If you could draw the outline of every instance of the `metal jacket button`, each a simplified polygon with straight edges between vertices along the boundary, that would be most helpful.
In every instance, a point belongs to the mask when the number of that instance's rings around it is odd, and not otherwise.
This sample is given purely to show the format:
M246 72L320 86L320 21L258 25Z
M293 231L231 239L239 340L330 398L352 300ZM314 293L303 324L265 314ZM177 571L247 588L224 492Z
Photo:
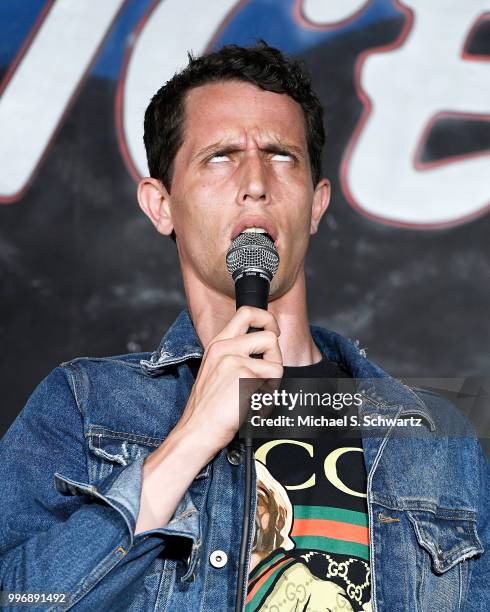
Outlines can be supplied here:
M242 459L240 450L235 448L233 448L227 451L227 459L229 463L235 466L240 465Z
M212 566L216 568L221 568L225 566L227 562L227 555L224 551L220 550L216 550L211 553L210 558L211 559L209 559Z

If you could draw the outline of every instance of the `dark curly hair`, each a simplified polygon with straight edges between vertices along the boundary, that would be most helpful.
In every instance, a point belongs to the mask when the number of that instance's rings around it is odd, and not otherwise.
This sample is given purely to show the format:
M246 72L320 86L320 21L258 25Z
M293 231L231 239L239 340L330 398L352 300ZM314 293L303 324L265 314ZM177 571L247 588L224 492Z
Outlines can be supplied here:
M280 94L285 93L299 103L304 112L307 143L313 183L317 184L321 177L321 154L325 139L323 120L323 110L318 98L311 88L311 81L298 61L285 57L281 51L268 45L263 41L259 41L254 47L244 47L233 45L227 45L214 52L196 58L188 53L189 61L187 67L173 76L153 97L145 112L144 123L144 140L150 176L161 180L169 192L171 191L174 158L183 142L183 125L185 118L185 96L193 88L219 81L236 80L251 83L264 90Z

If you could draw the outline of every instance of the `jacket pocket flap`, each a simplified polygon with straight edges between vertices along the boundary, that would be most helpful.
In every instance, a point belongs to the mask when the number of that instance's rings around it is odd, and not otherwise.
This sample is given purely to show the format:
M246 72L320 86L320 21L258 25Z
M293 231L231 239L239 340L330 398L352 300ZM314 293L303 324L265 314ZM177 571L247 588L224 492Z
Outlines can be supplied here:
M468 519L469 513L466 511L446 510L439 513L435 513L424 511L408 511L408 516L413 525L419 544L430 554L434 571L438 573L443 573L465 559L484 553L484 550L476 529L476 516Z
M88 447L92 454L109 462L125 466L141 456L145 457L158 447L162 441L154 438L149 438L135 434L113 431L97 426L93 426L86 436L88 441Z
M132 433L114 431L98 425L93 425L90 430L86 435L90 452L95 456L105 460L111 464L118 464L124 467L139 457L145 458L162 444L163 439L144 436ZM194 480L205 478L209 475L210 467L210 462L199 471Z

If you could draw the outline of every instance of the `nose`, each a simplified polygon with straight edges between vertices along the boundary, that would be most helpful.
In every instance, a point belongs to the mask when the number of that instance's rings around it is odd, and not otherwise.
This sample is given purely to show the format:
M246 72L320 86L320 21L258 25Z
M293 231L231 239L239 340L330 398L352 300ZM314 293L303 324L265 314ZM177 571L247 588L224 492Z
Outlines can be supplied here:
M243 167L240 179L240 184L237 196L238 202L241 205L256 202L266 204L270 202L270 192L266 166L266 162L257 151L249 151L242 163Z

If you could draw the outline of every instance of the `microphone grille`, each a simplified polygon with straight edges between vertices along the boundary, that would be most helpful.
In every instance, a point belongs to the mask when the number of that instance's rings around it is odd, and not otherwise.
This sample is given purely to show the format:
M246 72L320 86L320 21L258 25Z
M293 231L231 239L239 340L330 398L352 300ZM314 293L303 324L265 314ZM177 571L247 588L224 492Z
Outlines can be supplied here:
M271 281L277 271L279 264L279 254L273 241L268 234L256 232L241 232L232 242L228 250L226 258L227 268L229 272L235 280L238 275L250 269L259 270L265 273Z

